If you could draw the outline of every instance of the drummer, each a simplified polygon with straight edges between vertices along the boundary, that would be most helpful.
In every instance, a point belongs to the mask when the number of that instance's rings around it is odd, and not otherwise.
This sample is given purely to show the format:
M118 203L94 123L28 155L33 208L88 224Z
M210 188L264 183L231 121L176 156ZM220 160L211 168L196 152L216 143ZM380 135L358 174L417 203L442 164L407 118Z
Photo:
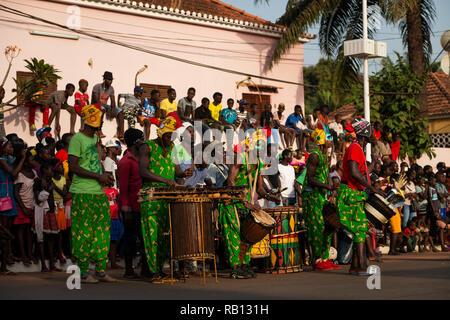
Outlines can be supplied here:
M368 225L364 209L365 202L367 198L367 193L363 190L367 189L371 192L379 194L384 197L386 193L371 186L364 149L369 141L372 131L370 123L362 117L356 117L346 128L347 131L355 133L356 138L346 151L343 160L343 174L341 183L338 190L336 204L341 226L346 228L354 234L353 241L353 254L349 273L353 275L369 275L366 270L367 268L367 263L364 244Z
M161 124L157 131L158 136L156 140L147 141L140 146L139 151L139 166L144 188L167 186L176 186L175 178L176 170L171 154L173 149L172 134L177 128L177 121L174 117L168 116ZM152 275L151 280L153 282L159 281L163 278L168 277L162 271L164 263L170 251L168 243L169 237L163 233L167 233L169 229L168 214L168 203L160 200L154 200L141 203L141 217L144 245L148 263L149 269Z
M247 250L242 266L239 260L240 242L240 222L243 222L247 214L249 214L248 208L254 207L256 209L255 205L239 203L235 204L228 204L221 202L218 207L219 213L219 220L225 240L225 245L228 253L228 257L231 268L230 277L236 279L244 279L257 277L255 273L249 266L251 247ZM247 165L245 158L246 151L241 152L237 149L235 149L233 164L229 165L229 174L227 180L227 186L250 186L249 173L255 175L256 165ZM266 193L262 187L262 183L258 183L258 193L260 197L266 198L272 201L280 201L272 195ZM241 157L240 163L236 160ZM262 175L258 174L257 179Z
M328 191L332 191L332 182L328 180L328 172L327 149L332 143L326 140L325 130L320 129L315 129L310 136L318 147L309 155L306 165L307 175L307 180L302 194L305 220L307 227L307 233L308 241L311 246L314 257L314 271L325 271L341 268L329 260L329 254L332 234L325 236L325 225L322 213L325 204L328 197Z

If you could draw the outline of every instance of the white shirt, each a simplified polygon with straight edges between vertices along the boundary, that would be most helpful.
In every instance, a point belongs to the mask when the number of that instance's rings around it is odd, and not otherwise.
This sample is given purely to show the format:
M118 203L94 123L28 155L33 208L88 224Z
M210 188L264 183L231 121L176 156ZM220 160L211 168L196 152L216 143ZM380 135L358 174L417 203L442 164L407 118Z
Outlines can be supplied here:
M287 189L281 192L282 197L287 198L291 198L295 197L295 190L294 186L295 180L295 171L293 167L294 166L289 165L285 166L280 163L278 166L279 176L281 185L280 189L288 188Z
M405 185L405 190L404 192L405 194L410 193L416 193L416 188L414 183L413 182L409 182L409 183ZM407 198L405 198L405 201L404 201L406 205L411 205L411 199Z
M114 188L117 188L116 177L117 165L115 161L109 157L106 157L104 161L103 160L103 165L106 172L111 172L113 176L114 180Z
M342 124L335 122L333 122L329 124L329 128L330 130L334 130L338 135L341 135L343 133L343 129Z

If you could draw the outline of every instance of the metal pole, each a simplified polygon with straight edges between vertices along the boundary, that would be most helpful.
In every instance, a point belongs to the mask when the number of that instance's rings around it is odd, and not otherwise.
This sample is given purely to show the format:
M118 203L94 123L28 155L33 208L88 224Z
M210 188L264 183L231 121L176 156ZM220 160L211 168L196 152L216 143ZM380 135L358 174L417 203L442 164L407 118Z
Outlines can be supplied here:
M369 71L368 58L366 55L363 59L363 63L364 83L363 82L364 88L364 118L368 121L370 121L370 111L369 88ZM365 43L368 40L367 23L367 0L363 0L363 37ZM367 143L366 152L366 157L369 161L371 158L371 145Z

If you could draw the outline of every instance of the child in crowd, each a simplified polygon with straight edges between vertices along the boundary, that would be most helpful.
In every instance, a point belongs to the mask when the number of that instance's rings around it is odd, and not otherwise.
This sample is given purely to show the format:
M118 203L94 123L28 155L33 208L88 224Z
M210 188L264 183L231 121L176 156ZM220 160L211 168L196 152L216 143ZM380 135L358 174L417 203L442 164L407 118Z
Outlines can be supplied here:
M53 194L54 196L56 215L59 230L58 237L58 245L60 260L60 264L65 264L66 260L63 253L64 252L63 248L68 246L63 246L63 234L67 241L67 221L65 211L65 206L64 199L67 199L68 193L69 195L68 186L64 174L63 162L57 159L52 159L51 164L53 168L53 178L52 178L54 190Z
M27 151L25 160L21 170L18 175L14 183L14 195L17 203L18 215L15 217L14 224L17 228L18 242L22 263L27 266L31 264L32 256L33 237L32 234L31 227L34 215L34 197L33 188L37 174L33 169L34 165L33 161L33 157L30 151Z
M111 214L110 247L110 253L111 269L121 269L122 267L118 265L116 261L117 251L117 244L121 237L122 230L122 226L119 217L117 200L119 192L111 185L107 185L104 190L108 198L110 206Z
M407 248L405 252L413 252L415 249L417 242L418 244L419 236L417 235L416 228L416 218L411 219L413 220L408 221L407 226L403 231L403 246L407 245L406 246Z
M88 81L82 78L79 82L79 90L74 94L75 102L74 107L77 114L81 116L81 111L83 107L89 104L89 95L87 92L88 85ZM81 125L80 130L83 130L83 121L81 117L80 116L81 121Z
M59 230L56 216L54 199L53 195L54 187L52 179L53 175L53 169L49 161L42 164L40 168L41 174L41 179L36 179L34 185L35 205L34 209L35 219L33 228L37 236L38 247L39 251L39 256L41 263L41 272L62 271L55 266L54 251L54 247L58 237ZM44 242L45 241L48 249L49 267L48 269L45 261Z

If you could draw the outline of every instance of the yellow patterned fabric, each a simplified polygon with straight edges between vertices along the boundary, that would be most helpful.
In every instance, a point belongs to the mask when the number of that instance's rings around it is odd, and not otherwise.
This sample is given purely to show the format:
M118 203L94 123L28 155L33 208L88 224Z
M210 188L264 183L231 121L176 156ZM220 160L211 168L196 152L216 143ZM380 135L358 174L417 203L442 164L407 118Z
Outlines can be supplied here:
M175 131L176 130L177 120L173 117L168 116L164 121L162 121L157 131L159 138L163 138L161 137L166 133L171 133Z
M316 129L312 132L311 137L316 144L319 145L324 145L326 142L326 135L324 130L320 129Z
M96 128L100 127L101 123L102 111L93 105L87 105L83 107L81 112L81 116L85 124L92 127Z

